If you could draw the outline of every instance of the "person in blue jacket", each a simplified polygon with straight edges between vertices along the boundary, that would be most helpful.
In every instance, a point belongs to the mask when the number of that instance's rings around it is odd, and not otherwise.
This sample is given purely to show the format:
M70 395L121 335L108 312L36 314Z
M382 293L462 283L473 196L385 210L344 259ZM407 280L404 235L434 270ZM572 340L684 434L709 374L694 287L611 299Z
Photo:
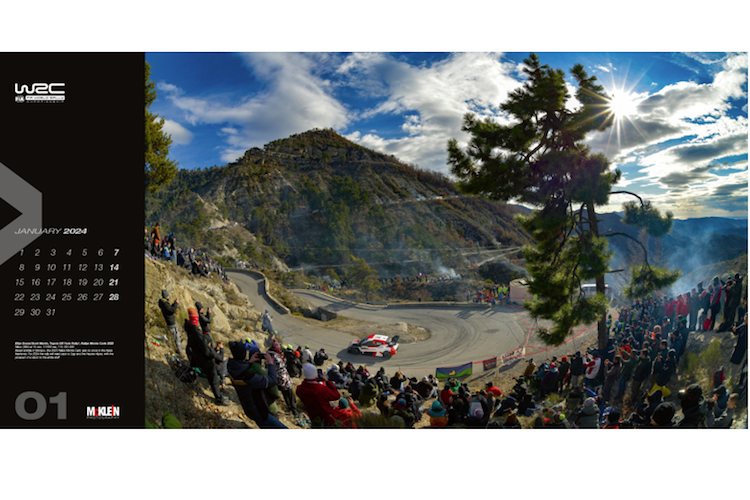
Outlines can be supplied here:
M277 371L272 356L266 352L263 356L257 349L253 349L249 359L245 359L248 353L244 344L232 341L228 344L233 357L228 361L227 368L233 385L236 390L245 414L261 428L288 428L274 416L270 413L264 390L277 384ZM266 361L267 376L256 374L251 369L251 364L261 362L262 359Z

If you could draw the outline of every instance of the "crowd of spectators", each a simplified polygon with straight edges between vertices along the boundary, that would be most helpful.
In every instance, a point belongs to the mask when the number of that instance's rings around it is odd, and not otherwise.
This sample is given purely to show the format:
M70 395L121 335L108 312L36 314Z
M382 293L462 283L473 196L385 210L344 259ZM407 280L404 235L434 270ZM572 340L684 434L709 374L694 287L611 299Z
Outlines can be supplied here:
M693 290L677 295L636 300L630 307L623 307L607 318L608 342L604 349L590 349L544 360L538 365L528 358L524 371L506 393L489 382L478 391L453 378L440 383L436 377L408 378L400 371L388 377L383 367L372 375L363 364L357 368L340 360L323 370L330 358L323 348L314 353L306 346L281 345L269 325L270 347L264 354L252 340L230 343L231 360L224 360L223 346L213 344L210 335L210 309L204 312L199 302L190 311L184 327L188 335L188 356L192 365L205 373L218 404L227 404L222 392L226 377L235 388L246 414L261 427L285 427L277 418L280 401L295 418L301 419L300 401L313 426L354 428L366 412L382 416L381 425L410 428L426 417L431 427L519 428L532 417L535 428L730 427L736 405L747 397L747 290L739 274L725 280L715 277L705 289L701 281ZM687 348L696 332L731 331L737 343L730 358L725 360L732 368L727 375L723 366L715 372L712 386L704 387L695 383L679 386L678 377ZM156 225L149 241L149 252L156 257L163 248L173 249L173 236L161 239ZM173 319L175 306L164 293L160 304L170 333L179 341ZM477 293L477 300L506 297L508 287L500 286ZM189 248L185 262L200 262ZM293 378L301 379L294 389Z
M162 236L160 226L157 221L150 233L146 227L144 231L144 254L155 260L167 261L177 266L184 268L194 275L204 277L217 276L225 282L229 281L224 268L220 263L203 252L198 251L194 248L182 248L176 246L176 238L173 232L169 232L166 236Z

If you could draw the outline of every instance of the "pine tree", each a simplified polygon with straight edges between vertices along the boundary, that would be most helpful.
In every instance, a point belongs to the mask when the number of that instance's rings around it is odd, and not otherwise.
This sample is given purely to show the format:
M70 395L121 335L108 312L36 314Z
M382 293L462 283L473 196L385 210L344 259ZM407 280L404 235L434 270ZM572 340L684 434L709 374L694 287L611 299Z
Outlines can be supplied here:
M164 118L158 119L158 116L148 110L157 97L154 82L150 80L150 65L145 61L145 184L147 189L152 192L156 192L163 186L169 183L177 173L177 162L169 158L169 148L172 142L171 136L163 131Z
M489 119L478 120L471 114L465 115L462 130L470 134L470 140L464 151L453 138L448 143L448 161L464 192L504 201L513 200L538 207L529 216L519 217L519 222L534 238L536 245L523 247L530 278L528 284L529 292L546 300L525 303L532 318L551 320L555 326L549 331L542 330L539 335L547 345L556 345L564 341L576 325L598 322L599 349L607 344L605 278L611 256L606 239L624 233L599 234L596 207L606 205L622 173L618 170L612 171L606 156L592 153L582 141L589 132L606 129L613 124L613 116L608 107L608 98L594 76L589 77L581 64L576 64L570 72L578 84L576 98L583 106L572 111L565 106L570 97L565 84L565 72L542 64L534 53L524 60L527 81L499 107L514 119L510 125L501 125ZM661 236L671 230L672 214L668 212L664 218L653 206L638 197L641 203L626 203L624 221L646 229L653 236ZM653 268L648 264L647 255L643 267L632 273L633 280L625 292L633 296L642 296L676 281L679 274ZM596 280L596 296L584 296L581 285L588 280Z
M356 287L365 293L365 299L369 300L370 294L380 289L382 285L378 280L378 273L368 265L364 258L358 258L351 255L352 265L347 268L347 279L350 285Z

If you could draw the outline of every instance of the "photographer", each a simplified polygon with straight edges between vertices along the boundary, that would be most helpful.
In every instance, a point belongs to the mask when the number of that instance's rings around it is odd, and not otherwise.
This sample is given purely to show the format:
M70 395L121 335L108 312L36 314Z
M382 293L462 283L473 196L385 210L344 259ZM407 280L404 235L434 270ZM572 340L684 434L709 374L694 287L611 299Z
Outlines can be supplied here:
M263 354L256 350L252 352L249 360L246 359L247 351L244 344L237 342L230 342L229 347L233 357L228 362L227 366L232 383L238 395L245 414L261 428L288 428L271 413L266 397L265 390L276 386L278 381L276 369L272 355L267 353ZM268 375L255 374L251 366L254 363L259 363L265 359Z
M302 369L304 380L296 389L297 396L302 400L306 411L311 420L319 418L324 426L331 426L335 425L335 414L330 402L340 400L340 394L334 385L322 371L318 371L314 365L310 363L304 363Z

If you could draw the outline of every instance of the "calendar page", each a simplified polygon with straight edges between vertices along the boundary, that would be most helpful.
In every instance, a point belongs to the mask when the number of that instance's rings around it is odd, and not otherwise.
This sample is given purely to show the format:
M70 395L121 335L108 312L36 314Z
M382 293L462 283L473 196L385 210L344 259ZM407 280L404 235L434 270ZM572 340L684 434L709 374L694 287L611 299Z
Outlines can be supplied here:
M143 155L143 54L50 54L0 54L0 119L3 123L0 151L0 323L2 327L0 351L6 382L0 415L1 427L84 428L143 427L144 371L142 326L143 264L141 236L144 198Z

